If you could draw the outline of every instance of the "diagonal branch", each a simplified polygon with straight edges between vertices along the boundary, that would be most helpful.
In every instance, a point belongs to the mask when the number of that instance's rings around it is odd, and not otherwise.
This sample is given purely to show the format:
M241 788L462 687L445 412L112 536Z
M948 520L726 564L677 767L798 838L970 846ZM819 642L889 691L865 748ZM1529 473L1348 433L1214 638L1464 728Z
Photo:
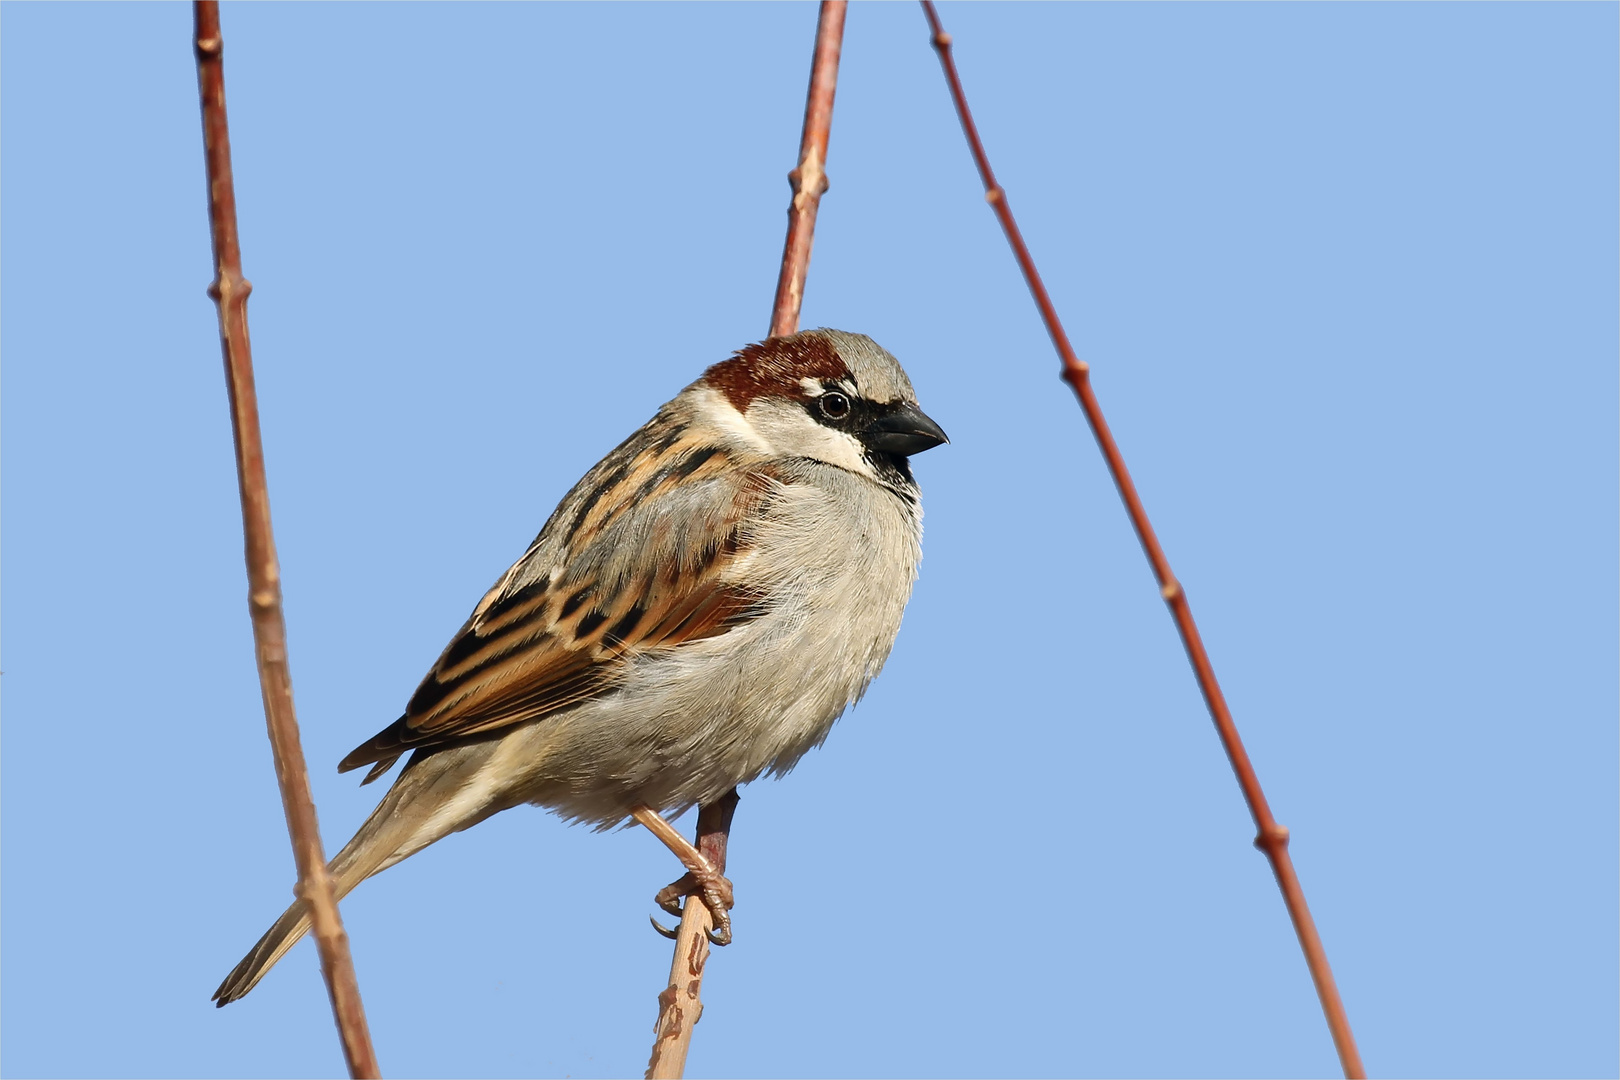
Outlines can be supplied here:
M794 193L788 210L789 222L771 319L770 336L786 336L797 331L820 197L828 188L825 166L847 4L847 0L821 0L797 167L788 176ZM650 1080L682 1077L694 1026L702 1013L701 984L710 949L711 916L705 903L688 896L676 936L669 983L660 994L654 1046L646 1075ZM736 801L735 790L715 804L699 811L698 838L726 836ZM649 812L642 823L656 832L672 828ZM717 872L725 873L725 849L721 846L714 861Z
M250 610L267 727L298 874L297 895L310 904L313 933L351 1077L379 1077L350 954L327 871L292 699L278 563L274 545L245 306L252 285L242 277L222 64L222 40L217 0L196 0L195 39L209 195L209 211L216 276L208 291L217 304L230 405L243 516Z
M1269 859L1302 948L1346 1077L1362 1077L1366 1075L1329 964L1288 851L1288 830L1276 822L1239 735L1193 617L1184 590L1172 571L1091 387L1089 365L1076 356L994 174L971 115L951 51L952 38L944 30L932 0L920 0L965 135L986 190L986 198L998 218L1063 365L1061 376L1072 387L1095 437L1174 620L1220 738L1257 827L1256 845Z

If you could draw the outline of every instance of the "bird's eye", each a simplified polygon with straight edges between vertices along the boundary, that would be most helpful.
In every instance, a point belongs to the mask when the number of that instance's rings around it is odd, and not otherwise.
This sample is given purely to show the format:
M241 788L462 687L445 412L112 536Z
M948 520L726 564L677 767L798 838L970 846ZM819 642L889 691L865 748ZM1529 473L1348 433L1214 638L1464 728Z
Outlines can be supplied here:
M818 399L820 409L823 415L830 419L839 420L848 416L851 410L849 398L840 392L827 392Z

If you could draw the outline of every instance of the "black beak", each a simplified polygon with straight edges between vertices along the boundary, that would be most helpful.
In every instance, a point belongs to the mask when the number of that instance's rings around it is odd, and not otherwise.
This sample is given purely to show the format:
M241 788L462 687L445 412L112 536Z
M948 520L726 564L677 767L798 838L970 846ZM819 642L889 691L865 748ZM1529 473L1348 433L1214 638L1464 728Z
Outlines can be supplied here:
M915 406L902 405L893 411L877 419L857 436L869 449L906 456L922 452L949 441L944 431L930 418Z

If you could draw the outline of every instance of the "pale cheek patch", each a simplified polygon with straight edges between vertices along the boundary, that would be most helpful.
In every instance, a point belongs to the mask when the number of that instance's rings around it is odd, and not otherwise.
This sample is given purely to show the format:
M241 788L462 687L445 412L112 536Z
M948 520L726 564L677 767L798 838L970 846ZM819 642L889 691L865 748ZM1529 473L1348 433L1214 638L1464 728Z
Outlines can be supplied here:
M749 409L745 419L768 441L777 455L818 460L870 478L873 474L861 444L851 436L818 423L798 404L758 399Z
M721 394L707 387L700 387L692 392L692 406L702 422L736 443L739 447L753 450L763 454L774 453L774 448L761 432Z

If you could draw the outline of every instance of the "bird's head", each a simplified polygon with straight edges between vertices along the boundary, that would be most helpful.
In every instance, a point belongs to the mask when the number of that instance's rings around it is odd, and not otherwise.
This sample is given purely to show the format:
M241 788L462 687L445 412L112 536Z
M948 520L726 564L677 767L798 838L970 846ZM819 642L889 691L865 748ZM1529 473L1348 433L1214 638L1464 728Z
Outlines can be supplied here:
M819 328L750 345L707 371L697 386L713 392L713 411L733 414L715 418L747 442L772 455L813 459L882 481L907 457L949 441L944 431L919 408L910 380L897 360L868 336Z

